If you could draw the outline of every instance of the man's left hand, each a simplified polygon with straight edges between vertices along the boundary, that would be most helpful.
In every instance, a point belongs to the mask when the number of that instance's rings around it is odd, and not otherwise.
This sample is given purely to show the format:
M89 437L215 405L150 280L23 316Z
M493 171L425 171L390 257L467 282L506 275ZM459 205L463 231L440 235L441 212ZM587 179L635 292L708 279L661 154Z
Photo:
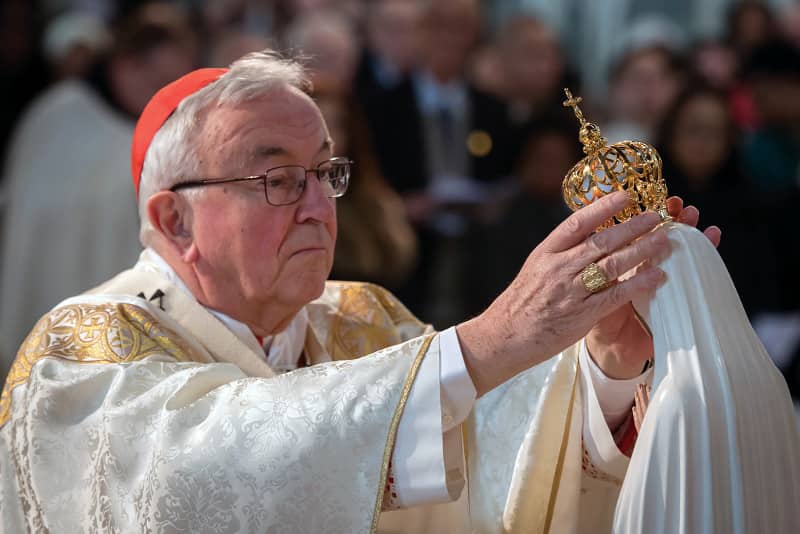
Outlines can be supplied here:
M641 375L645 362L653 357L653 341L636 316L632 304L629 303L599 321L586 337L587 347L594 361L609 378L616 379L628 379ZM684 207L681 197L672 197L667 200L667 207L669 214L676 221L696 227L699 220L699 210L693 206ZM715 226L710 226L703 232L715 247L719 245L721 237L721 230Z

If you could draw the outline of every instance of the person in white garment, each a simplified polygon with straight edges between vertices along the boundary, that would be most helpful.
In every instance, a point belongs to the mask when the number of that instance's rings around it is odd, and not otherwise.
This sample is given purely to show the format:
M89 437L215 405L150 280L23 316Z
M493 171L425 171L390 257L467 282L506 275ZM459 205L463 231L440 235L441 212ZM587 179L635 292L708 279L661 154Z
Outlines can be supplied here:
M17 348L38 318L60 300L98 284L135 261L140 248L136 240L137 213L134 206L117 200L131 196L127 155L135 122L150 97L165 84L194 68L194 57L183 26L188 23L169 5L150 5L134 12L119 25L113 50L95 66L87 79L71 78L57 82L33 102L14 131L3 171L4 205L0 205L0 371L6 374Z
M328 281L336 236L336 199L347 191L351 161L337 153L300 65L268 51L246 55L226 69L198 69L161 89L144 108L133 137L132 160L144 250L135 266L93 290L63 301L42 317L21 346L0 398L0 521L9 531L94 532L520 532L601 532L609 529L627 458L619 448L634 435L630 415L636 386L653 351L651 340L635 318L630 300L649 295L663 280L663 272L649 265L669 255L669 240L656 228L661 218L650 212L597 234L593 230L627 205L626 194L611 194L567 218L531 254L512 283L484 313L438 333L418 321L389 292L370 284ZM675 218L696 226L698 213L674 198L668 207ZM716 245L721 233L712 226L706 234Z

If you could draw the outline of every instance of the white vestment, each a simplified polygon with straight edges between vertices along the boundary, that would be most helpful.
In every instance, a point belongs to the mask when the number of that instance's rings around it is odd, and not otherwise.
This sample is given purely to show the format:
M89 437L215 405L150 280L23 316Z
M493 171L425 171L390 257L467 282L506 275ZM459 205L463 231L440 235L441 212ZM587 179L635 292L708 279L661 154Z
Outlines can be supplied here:
M321 298L305 307L307 326L301 352L311 367L276 376L252 334L201 306L172 279L134 268L89 294L67 300L42 318L22 346L0 401L0 522L12 531L39 530L64 531L364 532L375 531L405 532L597 531L607 529L626 460L615 445L596 398L580 343L483 397L466 423L459 426L471 407L452 387L451 359L440 354L459 350L453 330L433 336L384 290L364 284L330 282ZM458 495L458 480L465 478L461 430L466 434L469 488L458 503L379 514L384 509L445 500ZM294 346L276 336L271 345ZM342 361L381 349L374 356Z
M654 336L655 362L651 399L616 508L614 532L619 534L650 533L756 533L787 534L800 532L800 435L787 386L751 327L725 267L717 252L700 232L684 225L669 223L667 230L674 251L661 266L669 278L651 301L636 304Z
M140 250L137 233L139 224L129 167L133 122L113 109L81 81L65 81L57 84L40 96L26 113L15 132L4 171L5 203L0 242L0 373L4 376L19 345L38 319L58 302L95 286L134 262Z

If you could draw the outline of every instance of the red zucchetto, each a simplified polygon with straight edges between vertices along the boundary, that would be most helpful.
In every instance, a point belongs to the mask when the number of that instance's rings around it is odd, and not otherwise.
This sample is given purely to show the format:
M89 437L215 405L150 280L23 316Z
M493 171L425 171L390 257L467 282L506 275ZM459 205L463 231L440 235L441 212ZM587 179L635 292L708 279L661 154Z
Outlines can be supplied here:
M154 136L164 123L175 110L183 99L191 95L221 77L229 69L223 68L203 68L191 72L160 89L150 100L142 112L137 122L133 135L131 169L135 189L138 198L141 174L145 156Z

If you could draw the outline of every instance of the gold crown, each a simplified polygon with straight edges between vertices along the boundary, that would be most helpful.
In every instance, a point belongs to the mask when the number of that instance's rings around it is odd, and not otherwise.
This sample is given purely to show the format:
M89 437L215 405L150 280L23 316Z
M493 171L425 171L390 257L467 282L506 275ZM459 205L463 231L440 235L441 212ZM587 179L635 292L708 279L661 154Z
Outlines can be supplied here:
M665 220L669 219L666 207L667 189L662 176L662 163L658 152L649 144L633 141L625 141L608 146L606 139L602 137L599 127L585 119L578 105L583 99L573 97L569 89L564 89L567 99L563 104L566 108L571 106L580 123L579 138L586 156L567 173L562 183L563 198L572 211L585 207L601 197L616 191L627 191L630 200L629 205L598 229L608 228L617 222L623 222L644 211L655 211Z

